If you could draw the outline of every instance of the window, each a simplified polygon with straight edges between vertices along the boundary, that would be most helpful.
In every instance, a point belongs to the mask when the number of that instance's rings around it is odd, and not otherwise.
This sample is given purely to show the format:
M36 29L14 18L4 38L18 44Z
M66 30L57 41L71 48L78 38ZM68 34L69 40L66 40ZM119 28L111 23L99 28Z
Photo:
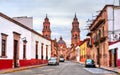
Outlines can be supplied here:
M3 56L7 55L5 54L6 50L6 40L2 39L2 56Z
M36 46L35 44L36 48L36 53L35 58L38 59L38 41L36 41Z
M47 39L48 36L49 35L45 35Z
M7 45L6 47L7 40L7 36L9 36L3 33L1 33L2 38L1 43L1 57L6 57L6 49Z
M77 34L75 34L75 40L77 40Z
M23 46L23 59L26 59L26 42Z
M102 29L102 35L104 38L104 26Z
M45 44L41 43L41 58L43 61L43 45Z
M46 60L48 60L48 45L46 45Z
M98 40L101 36L101 30L99 30Z

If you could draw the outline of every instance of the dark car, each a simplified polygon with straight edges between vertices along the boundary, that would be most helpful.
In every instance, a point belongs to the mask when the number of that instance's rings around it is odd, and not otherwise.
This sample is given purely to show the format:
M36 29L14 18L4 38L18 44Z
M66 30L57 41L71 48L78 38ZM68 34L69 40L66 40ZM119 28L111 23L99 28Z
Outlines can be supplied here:
M66 60L62 57L60 57L59 61L62 62L64 62Z
M90 59L87 59L85 62L85 67L95 67L95 65L94 60Z
M48 65L59 65L59 61L57 57L51 57L48 61Z

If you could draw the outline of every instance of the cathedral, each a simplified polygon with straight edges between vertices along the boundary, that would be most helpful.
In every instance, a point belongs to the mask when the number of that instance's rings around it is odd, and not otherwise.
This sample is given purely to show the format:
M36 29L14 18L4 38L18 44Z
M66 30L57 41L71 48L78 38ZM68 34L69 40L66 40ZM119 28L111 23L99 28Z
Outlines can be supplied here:
M61 35L60 40L59 38L58 43L57 41L53 43L56 45L56 48L53 48L54 46L52 48L52 54L51 52L52 56L57 56L59 58L60 57L64 57L64 59L76 60L75 59L76 56L75 47L80 40L80 33L79 24L76 14L75 15L73 19L72 25L71 36L71 48L67 48L66 44ZM46 14L46 16L43 23L43 28L42 33L45 38L51 39L51 32L49 18L47 16ZM57 42L57 46L56 44Z
M57 41L59 42L51 42L55 44L56 43L57 43L56 47L57 46L56 52L55 53L55 48L52 48L52 54L51 52L52 56L58 56L58 59L60 57L64 57L64 59L66 59L66 55L67 47L65 42L62 37L62 35L59 40ZM42 33L45 38L51 39L51 34L50 23L48 18L46 14L46 18L44 20L43 24L43 28ZM54 47L53 45L52 47Z

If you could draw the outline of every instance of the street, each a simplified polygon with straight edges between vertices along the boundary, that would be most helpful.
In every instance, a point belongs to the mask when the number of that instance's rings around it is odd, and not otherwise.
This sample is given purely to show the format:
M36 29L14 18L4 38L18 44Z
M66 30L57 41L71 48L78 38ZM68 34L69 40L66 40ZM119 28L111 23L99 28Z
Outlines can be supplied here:
M18 71L10 73L4 74L0 74L1 75L118 75L112 72L96 68L85 68L84 65L82 65L78 63L66 61L67 62L60 63L59 66L46 66L35 68L28 69L26 70Z

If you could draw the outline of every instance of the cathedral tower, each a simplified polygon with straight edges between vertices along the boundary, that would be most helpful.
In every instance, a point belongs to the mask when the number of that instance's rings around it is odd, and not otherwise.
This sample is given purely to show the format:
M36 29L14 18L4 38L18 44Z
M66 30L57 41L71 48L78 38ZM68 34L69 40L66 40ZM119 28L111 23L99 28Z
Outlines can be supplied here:
M44 37L47 38L51 39L51 32L49 19L48 18L46 13L46 18L44 20L43 24L43 28L42 32Z
M71 44L74 45L78 42L80 41L80 32L78 18L77 20L76 14L75 14L72 24L71 37Z

